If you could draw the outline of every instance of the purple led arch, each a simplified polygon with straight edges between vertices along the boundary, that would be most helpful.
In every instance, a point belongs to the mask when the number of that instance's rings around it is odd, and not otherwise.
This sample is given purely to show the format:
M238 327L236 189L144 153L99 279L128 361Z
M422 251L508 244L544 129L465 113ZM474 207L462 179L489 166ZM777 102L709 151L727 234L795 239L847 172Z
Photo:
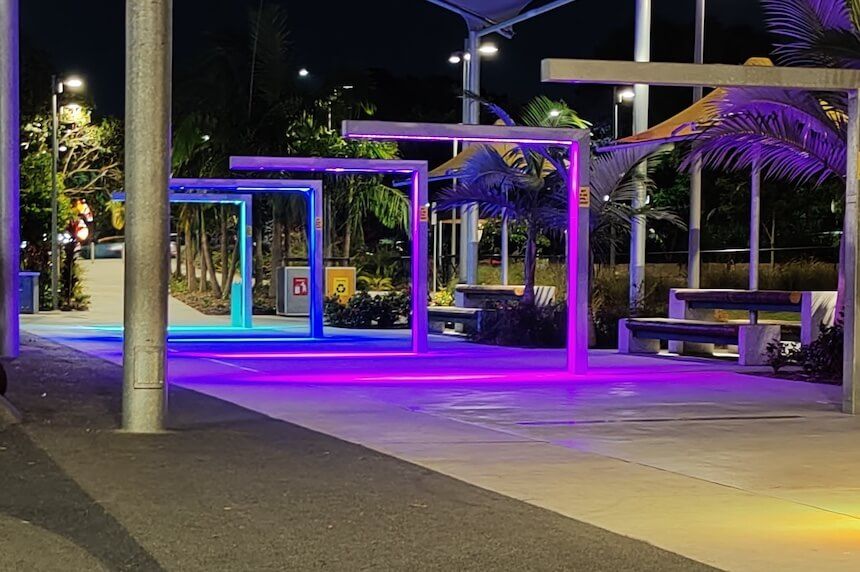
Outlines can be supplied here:
M428 230L429 214L428 191L428 167L426 161L417 161L345 158L257 157L236 156L230 158L230 168L237 171L298 172L321 172L335 174L365 173L370 174L400 174L409 175L411 179L410 218L412 233L411 263L412 281L412 353L426 353L428 349L428 314L427 310L428 292Z
M567 371L576 374L586 374L588 366L588 288L590 191L588 178L590 155L590 135L589 130L522 127L514 126L446 124L347 120L343 122L342 133L345 138L357 138L391 140L456 141L483 143L526 143L563 146L569 149L567 258L568 314L566 356Z

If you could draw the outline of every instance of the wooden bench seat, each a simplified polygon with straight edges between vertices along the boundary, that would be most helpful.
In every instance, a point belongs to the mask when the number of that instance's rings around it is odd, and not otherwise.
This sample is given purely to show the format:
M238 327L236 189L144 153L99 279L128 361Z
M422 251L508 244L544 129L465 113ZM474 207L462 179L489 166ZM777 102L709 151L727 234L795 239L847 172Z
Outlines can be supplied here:
M632 318L619 321L619 352L624 353L659 353L661 340L701 344L705 347L716 345L738 345L740 365L763 365L766 361L766 348L769 343L781 340L781 326L777 324L753 324L742 322L723 322L700 320L688 320L668 318Z

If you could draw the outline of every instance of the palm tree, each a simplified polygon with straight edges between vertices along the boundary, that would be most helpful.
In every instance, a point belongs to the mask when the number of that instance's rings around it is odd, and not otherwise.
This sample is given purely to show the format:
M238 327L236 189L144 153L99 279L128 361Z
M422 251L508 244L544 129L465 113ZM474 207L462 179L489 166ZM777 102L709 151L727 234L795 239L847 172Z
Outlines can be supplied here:
M843 94L764 88L734 88L725 90L725 95L715 103L715 118L694 141L685 165L691 165L695 156L700 156L706 166L717 169L747 169L756 164L765 176L799 183L810 182L819 186L829 180L846 180L846 132L847 102ZM860 69L860 2L856 0L762 0L769 29L777 38L774 53L781 64L792 66L811 66ZM844 268L840 268L838 307L842 308Z
M568 202L568 173L565 148L547 145L519 144L504 154L495 147L484 145L468 158L457 176L458 184L440 194L437 204L438 210L447 210L475 202L485 217L505 216L526 226L523 303L533 305L538 235L566 230ZM601 249L610 240L608 229L610 225L623 229L628 228L632 216L640 212L629 206L638 185L651 183L637 175L634 168L644 159L656 151L657 146L642 146L599 156L592 162L590 227L594 237L592 251ZM537 97L523 109L521 124L533 127L587 128L588 124L563 102L555 102L545 97ZM484 102L505 124L512 126L517 124L504 110L490 103ZM659 209L648 209L652 216L680 223L679 219L667 211Z

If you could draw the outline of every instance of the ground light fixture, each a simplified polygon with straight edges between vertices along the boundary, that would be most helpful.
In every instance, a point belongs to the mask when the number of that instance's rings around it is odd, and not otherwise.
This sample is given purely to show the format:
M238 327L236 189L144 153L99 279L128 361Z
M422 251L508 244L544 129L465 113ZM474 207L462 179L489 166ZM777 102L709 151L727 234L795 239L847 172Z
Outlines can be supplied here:
M588 334L589 216L591 193L588 180L590 156L590 131L585 129L540 128L516 126L410 123L347 120L343 122L342 133L345 138L382 140L453 141L472 143L514 143L557 146L567 149L568 184L567 188L568 208L567 228L572 231L566 233L568 257L567 271L568 301L566 357L566 369L569 374L582 375L588 372Z

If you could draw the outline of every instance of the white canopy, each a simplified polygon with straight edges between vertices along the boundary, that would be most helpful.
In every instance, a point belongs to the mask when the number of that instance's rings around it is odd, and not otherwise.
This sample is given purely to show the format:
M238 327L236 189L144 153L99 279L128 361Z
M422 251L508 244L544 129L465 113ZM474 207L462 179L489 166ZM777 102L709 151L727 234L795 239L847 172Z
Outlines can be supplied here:
M533 0L443 0L435 3L449 5L458 12L471 14L471 16L464 15L470 29L479 30L488 26L487 19L497 23L519 14Z

